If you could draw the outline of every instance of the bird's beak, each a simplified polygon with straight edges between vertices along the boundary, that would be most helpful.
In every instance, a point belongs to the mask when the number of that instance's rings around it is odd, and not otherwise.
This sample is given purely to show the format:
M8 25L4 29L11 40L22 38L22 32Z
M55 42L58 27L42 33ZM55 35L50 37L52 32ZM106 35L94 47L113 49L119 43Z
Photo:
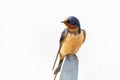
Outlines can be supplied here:
M70 28L69 27L68 25L69 25L66 20L60 22L63 23L67 26L66 27Z
M65 23L65 21L61 21L61 23Z

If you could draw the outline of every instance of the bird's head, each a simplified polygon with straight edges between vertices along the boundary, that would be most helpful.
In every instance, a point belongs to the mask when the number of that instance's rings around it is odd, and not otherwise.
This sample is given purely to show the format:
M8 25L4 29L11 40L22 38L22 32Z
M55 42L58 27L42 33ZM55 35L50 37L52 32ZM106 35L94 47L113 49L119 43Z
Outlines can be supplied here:
M80 24L79 20L75 17L73 16L71 16L69 17L63 21L61 22L65 24L68 29L72 31L75 30L79 32L80 32Z

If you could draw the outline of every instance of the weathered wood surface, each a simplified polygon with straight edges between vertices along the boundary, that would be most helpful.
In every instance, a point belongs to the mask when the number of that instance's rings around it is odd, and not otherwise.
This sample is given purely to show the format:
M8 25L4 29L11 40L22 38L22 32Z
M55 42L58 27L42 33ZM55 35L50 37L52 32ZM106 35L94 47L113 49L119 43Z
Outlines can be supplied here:
M60 80L78 80L78 69L79 61L77 57L78 56L73 55L69 55L67 56L66 57L65 62L64 62L62 70L60 77Z

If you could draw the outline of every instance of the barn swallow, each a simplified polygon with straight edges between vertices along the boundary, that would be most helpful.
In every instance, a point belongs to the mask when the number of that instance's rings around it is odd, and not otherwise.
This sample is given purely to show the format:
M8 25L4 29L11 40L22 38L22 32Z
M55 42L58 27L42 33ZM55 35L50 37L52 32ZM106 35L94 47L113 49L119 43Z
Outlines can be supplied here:
M60 44L58 52L54 63L53 68L54 69L58 56L60 57L59 63L57 68L55 69L54 74L55 75L54 80L55 80L57 74L60 70L62 65L62 63L65 57L66 56L70 54L76 55L75 54L77 53L81 46L84 42L86 37L86 33L84 29L81 29L80 23L78 19L76 17L72 16L69 17L63 21L61 22L64 23L67 28L65 29L64 30L61 35L60 42Z

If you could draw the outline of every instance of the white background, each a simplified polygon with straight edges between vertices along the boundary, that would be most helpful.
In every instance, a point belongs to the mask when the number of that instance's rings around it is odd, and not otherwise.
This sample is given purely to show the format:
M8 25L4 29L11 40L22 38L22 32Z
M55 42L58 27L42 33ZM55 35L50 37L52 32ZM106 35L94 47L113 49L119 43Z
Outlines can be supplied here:
M81 27L86 30L87 34L87 36L86 41L77 54L79 58L79 79L77 80L120 80L120 24L120 4L119 0L0 0L0 80L53 80L53 75L52 68L54 61L59 45L59 40L61 33L65 27L64 24L63 24L59 22L63 20L69 16L75 16L79 19L81 23ZM56 78L59 78L59 74L58 77Z

